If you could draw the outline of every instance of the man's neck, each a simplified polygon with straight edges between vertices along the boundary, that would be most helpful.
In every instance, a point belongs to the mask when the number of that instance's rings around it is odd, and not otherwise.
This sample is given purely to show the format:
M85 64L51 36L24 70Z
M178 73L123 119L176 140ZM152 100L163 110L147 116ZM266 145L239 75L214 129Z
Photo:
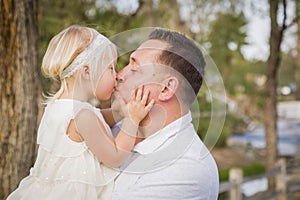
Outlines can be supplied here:
M146 138L143 138L137 137L135 141L135 144L133 145L136 145L144 140Z
M152 114L151 119L148 117L144 119L142 125L139 129L139 134L138 132L139 137L136 138L135 145L139 143L150 136L154 134L158 131L162 129L171 123L182 117L188 113L188 111L187 111L183 113L178 113L172 112L168 114L166 113L163 114L161 113Z

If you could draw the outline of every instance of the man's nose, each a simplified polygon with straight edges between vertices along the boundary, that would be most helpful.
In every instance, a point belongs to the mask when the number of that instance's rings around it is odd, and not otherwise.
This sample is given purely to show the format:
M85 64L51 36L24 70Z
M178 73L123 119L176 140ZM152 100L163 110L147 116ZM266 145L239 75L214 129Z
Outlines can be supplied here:
M126 69L127 66L125 67L117 73L116 78L117 81L120 82L118 81L123 81L127 70Z
M116 74L116 78L117 82L119 82L123 80L123 76L121 74L121 72L120 74L121 70L119 73Z

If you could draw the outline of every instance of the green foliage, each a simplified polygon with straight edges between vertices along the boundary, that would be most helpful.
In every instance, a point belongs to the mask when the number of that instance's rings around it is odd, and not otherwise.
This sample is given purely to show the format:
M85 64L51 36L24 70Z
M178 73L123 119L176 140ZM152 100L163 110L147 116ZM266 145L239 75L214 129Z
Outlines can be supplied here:
M212 46L209 50L210 54L219 68L221 69L221 72L226 72L225 76L229 76L231 74L230 70L232 63L233 58L238 55L242 57L241 50L242 45L248 44L245 41L247 35L244 27L247 23L243 13L238 14L228 13L218 13L216 20L211 23L209 37L208 35L208 40Z
M197 102L194 103L191 108L194 118L193 123L196 128L198 134L200 138L204 141L209 127L210 125L213 126L215 122L211 121L211 103L206 100L206 94L202 92L201 91L197 97ZM228 113L227 112L225 122L222 131L219 136L218 139L217 144L216 142L215 147L222 147L226 145L226 141L229 136L234 133L239 133L245 131L247 125L245 123L242 119L232 114ZM218 134L220 133L215 133Z
M232 134L236 132L237 128L238 127L245 126L245 123L240 119L230 114L228 114L227 113L225 122L221 132L215 145L215 147L222 147L226 146L226 142L227 138L231 136ZM212 127L216 122L211 121L210 115L209 117L200 117L198 127L197 132L200 138L205 141L205 138L210 124L210 122ZM218 134L220 133L215 133Z
M219 13L215 21L212 22L210 26L210 31L208 39L211 45L209 50L210 54L220 71L221 72L226 90L231 98L235 99L235 96L242 95L249 96L249 98L253 98L253 102L261 102L260 98L263 91L263 87L257 85L257 80L263 76L265 64L261 62L251 62L244 59L241 51L241 47L246 44L246 37L245 26L247 21L242 13L237 14L233 13Z
M58 0L54 1L50 0L41 0L40 2L39 27L41 47L42 50L45 50L51 38L59 32L65 28L73 24L88 25L91 21L91 20L87 12L95 8L95 0L86 1L78 0L73 0L72 3L64 0Z
M216 147L222 147L226 146L226 140L227 140L229 136L231 136L233 129L234 128L230 127L231 126L227 124L227 118L226 116L226 120L223 128L221 133L215 146Z
M86 25L92 22L90 17L87 12L95 9L95 0L84 1L80 0L74 0L70 2L63 0L58 0L54 1L50 0L41 0L39 4L39 36L40 34L39 41L39 66L41 66L42 59L49 43L52 37L67 27L73 24ZM49 92L52 84L52 80L44 78L42 83L43 89L46 93Z
M229 179L229 173L230 169L228 168L229 169L224 169L219 171L219 180L220 182L224 181L228 181Z
M265 168L264 164L258 162L254 162L253 164L246 166L241 166L242 172L243 170L243 175L244 177L248 177L264 173L265 172ZM228 181L229 179L229 173L230 169L224 169L219 171L219 178L220 182L224 181Z
M242 168L244 176L245 177L253 176L259 174L264 173L265 171L265 166L261 163L256 162L249 166L245 166Z
M228 96L234 100L241 96L245 96L253 103L253 108L263 108L265 102L263 86L257 86L257 78L262 77L265 72L266 64L263 62L251 61L245 60L241 52L242 45L246 45L246 29L247 21L245 17L238 7L239 0L233 0L217 2L209 1L195 1L190 17L189 22L193 21L192 17L200 17L199 11L207 12L202 14L209 14L210 19L215 18L211 23L211 20L198 21L201 31L199 33L193 33L195 37L199 41L205 42L210 44L208 51L220 70ZM153 26L159 26L176 30L186 33L187 35L191 33L191 23L186 23L178 18L182 4L175 0L167 1L155 1L152 7L145 7L146 3L131 13L122 14L118 12L116 6L109 0L101 0L106 6L99 7L99 0L75 0L71 3L64 0L41 0L39 5L40 7L39 19L40 45L40 63L49 42L52 37L63 29L72 24L77 24L89 26L94 28L104 35L110 37L123 31L140 27ZM208 127L211 122L210 118L204 115L212 110L210 103L206 101L205 93L199 95L198 99L200 108L192 108L195 112L200 113L198 133L201 138L205 138ZM223 130L216 145L221 146L225 145L225 141L232 133L241 132L244 126L243 122L239 117L232 114L227 114ZM279 85L286 84L291 80L293 80L294 58L283 55L283 63L284 67L280 68L279 75ZM127 65L130 52L129 53L118 58L117 72ZM51 86L51 81L44 79L43 84L44 91L48 91ZM216 12L219 5L225 6L222 12ZM169 9L170 12L164 12ZM207 10L200 10L204 8Z
M282 62L278 72L279 76L278 77L278 82L279 86L283 86L287 85L291 83L296 83L295 76L292 75L294 75L297 67L297 61L295 57L290 54L282 54Z

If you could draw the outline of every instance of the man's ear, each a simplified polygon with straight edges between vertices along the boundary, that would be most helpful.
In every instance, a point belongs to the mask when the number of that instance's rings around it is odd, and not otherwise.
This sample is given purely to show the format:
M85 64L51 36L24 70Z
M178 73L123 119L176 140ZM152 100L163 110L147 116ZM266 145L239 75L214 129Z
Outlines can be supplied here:
M85 65L82 67L82 75L84 79L90 79L90 71L89 66Z
M159 100L164 101L170 100L175 94L178 88L179 84L179 82L177 78L172 76L166 79L162 82L162 86L161 91L158 97Z

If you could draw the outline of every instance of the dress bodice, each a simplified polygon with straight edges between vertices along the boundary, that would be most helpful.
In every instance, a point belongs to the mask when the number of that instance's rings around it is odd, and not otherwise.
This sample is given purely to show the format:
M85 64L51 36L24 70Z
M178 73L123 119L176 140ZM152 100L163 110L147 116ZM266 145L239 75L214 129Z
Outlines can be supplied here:
M76 142L68 138L67 131L70 121L75 118L79 111L83 109L88 109L94 112L102 123L109 134L111 134L110 128L106 123L99 109L98 109L87 103L74 100L62 99L47 104L38 131L37 143L39 144L37 158L34 165L30 171L30 175L24 178L20 183L18 187L8 198L8 200L35 200L44 199L48 200L57 199L75 199L82 200L89 199L93 200L102 199L111 199L112 190L115 177L120 173L116 170L105 166L99 162L89 149L85 142Z

